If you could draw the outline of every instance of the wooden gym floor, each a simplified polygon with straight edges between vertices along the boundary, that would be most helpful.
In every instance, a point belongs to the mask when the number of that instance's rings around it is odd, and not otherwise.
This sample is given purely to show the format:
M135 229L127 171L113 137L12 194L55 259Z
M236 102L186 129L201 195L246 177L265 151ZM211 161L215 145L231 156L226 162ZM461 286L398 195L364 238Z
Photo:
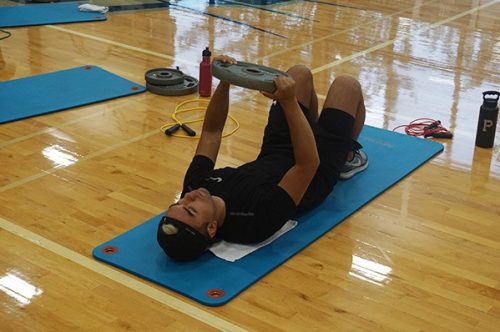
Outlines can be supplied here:
M499 331L500 320L500 129L493 149L475 148L474 139L483 90L500 90L500 0L378 0L324 1L290 1L268 6L247 6L237 2L208 6L208 1L176 1L169 7L109 12L106 22L57 25L7 29L13 35L0 41L0 81L92 64L144 85L144 73L151 68L179 66L185 73L196 77L202 49L208 45L216 53L227 53L240 60L258 63L284 70L298 62L312 68L319 97L323 100L329 84L339 73L356 76L364 88L368 124L390 130L420 117L438 119L455 134L453 140L442 140L444 151L223 307L205 307L175 293L98 262L91 257L92 248L162 212L179 195L181 177L194 151L196 139L168 138L159 131L178 103L199 96L166 97L146 93L0 125L0 331L116 331L239 330L262 331ZM240 129L224 140L218 165L235 165L252 159L258 151L269 100L252 91L233 87L231 113L242 124ZM20 4L5 0L2 5Z

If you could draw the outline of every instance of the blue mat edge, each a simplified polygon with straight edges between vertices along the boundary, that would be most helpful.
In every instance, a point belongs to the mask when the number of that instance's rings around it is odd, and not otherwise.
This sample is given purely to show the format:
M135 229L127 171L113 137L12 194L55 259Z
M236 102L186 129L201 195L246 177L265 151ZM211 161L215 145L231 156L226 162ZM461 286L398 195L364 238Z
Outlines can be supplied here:
M68 21L62 20L64 21L59 20L53 21L53 22L49 20L42 23L22 24L17 24L3 25L0 21L0 28L6 28L4 29L13 28L28 27L33 26L48 25L65 24L89 22L107 21L107 15L95 12L78 12L82 14L82 19ZM83 3L78 1L76 2L48 3L49 4L34 4L26 5L32 7L41 8L44 6L65 6L69 7L73 6L77 8L77 6ZM5 6L2 8L10 8L25 7L27 6ZM92 14L95 16L92 18L83 18L85 16L90 16Z
M198 298L156 281L146 275L139 275L138 273L107 260L99 258L98 254L102 248L110 244L116 239L124 234L132 231L136 228L141 227L142 225L160 217L164 212L156 216L101 244L92 250L92 256L96 259L104 263L115 267L121 270L165 288L204 305L214 307L221 306L226 304L244 291L249 288L277 268L302 251L348 218L370 202L411 174L424 164L444 150L444 145L438 142L425 140L430 144L434 144L435 148L434 152L415 166L414 168L404 175L398 177L392 184L368 199L362 202L359 206L330 227L326 229L313 238L307 243L301 246L291 254L283 258L278 259L275 264L262 272L259 277L247 284L235 293L222 299L217 299L208 301ZM299 217L297 219L306 218L314 212L314 210ZM392 132L407 138L420 139L396 132ZM385 129L364 125L376 130L389 131ZM256 254L257 252L252 253L252 255Z

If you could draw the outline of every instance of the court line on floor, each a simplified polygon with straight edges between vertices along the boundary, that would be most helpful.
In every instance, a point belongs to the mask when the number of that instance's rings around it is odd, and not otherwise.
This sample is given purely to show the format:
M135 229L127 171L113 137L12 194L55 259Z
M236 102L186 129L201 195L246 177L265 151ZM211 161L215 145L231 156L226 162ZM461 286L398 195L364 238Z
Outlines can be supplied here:
M177 3L170 3L170 5L179 10L184 10L198 14L208 16L238 25L239 25L262 32L265 34L269 34L278 37L287 39L288 37L279 34L247 23L240 21L235 20L231 18L216 14L212 13L208 11L200 10L186 6L181 5ZM166 1L164 0L157 0L160 1Z
M121 141L115 144L111 145L82 157L77 161L79 162L94 158L95 157L100 156L108 152L113 151L121 147L125 146L129 144L134 143L158 134L160 130L156 129L130 139ZM33 181L54 173L59 170L70 166L72 165L66 166L56 166L33 175L25 177L19 180L6 185L0 187L0 193L1 193L19 186Z
M138 52L162 58L167 59L173 62L182 62L196 67L199 64L183 59L179 59L175 57L160 53L151 51L141 48L121 43L84 33L53 25L46 25L46 27L78 36L89 39L119 47L129 50ZM305 43L289 48L284 49L278 52L272 53L261 58L262 59L269 58L296 49L315 43L358 28L362 26L371 24L374 22L372 21L326 36L314 40L310 42ZM438 0L432 0L421 5L405 9L389 15L391 17L399 14L437 1Z
M495 4L500 2L500 0L493 0L491 3L484 4L448 18L429 25L429 26L423 28L414 34L409 33L405 33L401 36L387 41L351 55L325 65L315 68L311 70L313 74L329 69L343 63L350 61L354 59L379 50L393 44L397 41L402 41L407 39L413 36L422 34L422 33L434 28L445 24L491 6Z
M304 0L305 2L309 2L321 4L331 6L343 7L344 8L362 10L366 10L365 8L355 7L350 6L346 5L339 4L322 1L314 0Z
M65 258L94 272L110 279L152 299L195 319L222 331L246 331L246 330L234 324L212 314L202 309L200 309L182 300L178 299L128 275L116 270L93 259L78 253L63 246L0 217L0 227L5 230L53 253L57 255Z
M267 5L261 6L263 5L254 5L252 4L239 1L231 0L224 0L224 4L234 4L249 8L253 8L273 13L299 19L317 22L319 22L318 20L309 18L307 17L288 12L281 11L274 9L267 8L266 9Z
M289 51L299 49L304 47L336 36L342 34L352 31L361 27L366 26L372 24L378 20L374 19L362 24L357 25L348 29L343 30L326 36L314 39L305 43L304 43L278 51L278 52L271 53L258 59L259 61L264 59L273 57L277 55L280 55ZM426 2L419 5L407 8L391 14L386 16L389 18L400 14L429 4L438 1L436 0L432 0L427 2Z
M50 133L58 130L69 125L76 124L83 121L102 114L103 113L97 112L96 113L83 116L73 120L65 122L59 125L52 125L46 124L51 127L48 127L32 132L29 134L17 137L4 142L0 142L0 148L1 148L35 137L41 135Z
M197 66L200 64L193 62L189 61L185 59L173 57L166 54L150 51L146 49L141 48L125 44L102 38L88 34L71 30L66 28L61 27L52 25L46 25L46 27L63 32L75 35L103 43L122 48L132 51L146 54L161 58L170 60L174 63L181 62L191 66Z

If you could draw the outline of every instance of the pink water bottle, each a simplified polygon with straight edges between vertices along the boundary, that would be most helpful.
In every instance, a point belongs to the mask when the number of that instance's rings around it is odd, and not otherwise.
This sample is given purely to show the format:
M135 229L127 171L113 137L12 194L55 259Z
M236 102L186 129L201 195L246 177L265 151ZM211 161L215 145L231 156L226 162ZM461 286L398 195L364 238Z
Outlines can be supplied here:
M205 97L210 97L212 90L212 85L211 62L211 53L208 47L202 52L202 60L200 64L199 75L199 92L200 96Z

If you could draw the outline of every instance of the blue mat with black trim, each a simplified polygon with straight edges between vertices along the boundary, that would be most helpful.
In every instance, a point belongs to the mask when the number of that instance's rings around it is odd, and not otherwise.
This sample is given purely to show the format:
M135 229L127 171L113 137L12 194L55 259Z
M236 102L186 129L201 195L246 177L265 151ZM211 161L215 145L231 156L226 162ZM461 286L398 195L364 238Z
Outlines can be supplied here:
M0 82L0 123L8 122L85 105L134 94L145 92L145 87L137 84L98 67L88 65L70 69L8 81Z
M443 146L439 143L405 135L365 125L360 140L369 156L369 168L347 181L340 182L332 193L321 206L301 217L296 227L270 244L233 263L222 260L207 251L196 261L184 263L175 262L166 256L156 242L156 229L161 216L157 216L119 236L95 248L92 253L95 258L168 288L206 305L217 306L225 304L241 292L299 252L360 208L382 193L442 150Z
M102 21L107 19L104 14L93 12L83 12L79 11L78 6L82 3L73 2L59 3L14 6L0 7L0 28L7 28L27 26L83 22Z

